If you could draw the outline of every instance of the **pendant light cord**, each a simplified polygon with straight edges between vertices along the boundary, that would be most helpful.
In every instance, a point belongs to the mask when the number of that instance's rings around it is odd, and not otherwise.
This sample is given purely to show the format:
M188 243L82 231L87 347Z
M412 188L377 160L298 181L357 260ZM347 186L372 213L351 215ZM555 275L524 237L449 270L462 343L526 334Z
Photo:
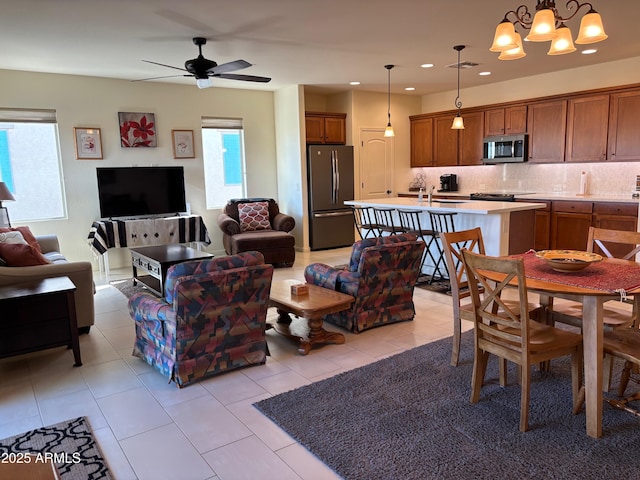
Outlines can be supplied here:
M385 65L385 67L388 71L388 124L390 124L390 70L395 66L393 65Z
M457 71L457 96L455 100L455 105L457 108L459 113L462 106L462 102L460 100L460 68L461 70L460 61L460 51L466 47L463 45L458 45L453 47L455 48L453 49L457 50L458 54Z

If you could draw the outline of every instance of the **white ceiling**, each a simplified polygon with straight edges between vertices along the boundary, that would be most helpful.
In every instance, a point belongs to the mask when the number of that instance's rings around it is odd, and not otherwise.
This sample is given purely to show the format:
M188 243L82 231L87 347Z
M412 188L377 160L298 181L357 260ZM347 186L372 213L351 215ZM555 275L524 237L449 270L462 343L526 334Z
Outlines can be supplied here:
M239 59L253 63L252 67L234 73L272 77L269 84L214 79L215 84L222 87L275 90L291 84L314 85L319 91L355 89L386 92L388 78L384 64L396 64L391 73L392 93L403 93L406 86L415 87L417 96L456 89L457 74L455 68L446 68L458 60L454 45L468 45L461 53L461 61L477 62L480 66L460 71L463 88L566 69L640 56L640 44L636 36L640 14L640 0L592 0L593 7L601 13L609 39L591 46L599 49L595 55L583 55L578 52L588 46L580 46L575 53L559 56L546 56L549 43L525 43L526 57L516 61L499 61L496 54L488 51L495 28L506 12L523 3L534 10L535 0L191 0L3 0L0 10L0 69L6 69L94 76L133 80L174 74L180 71L142 62L143 59L179 67L197 55L197 47L191 42L194 36L205 36L209 41L203 50L204 56L220 64ZM194 78L179 78L153 81L195 84ZM580 14L567 24L577 36ZM564 0L557 0L557 9L564 14L568 13ZM424 69L419 66L427 62L435 64L434 68ZM478 72L489 70L493 75L481 77ZM351 87L347 83L360 80L361 86Z

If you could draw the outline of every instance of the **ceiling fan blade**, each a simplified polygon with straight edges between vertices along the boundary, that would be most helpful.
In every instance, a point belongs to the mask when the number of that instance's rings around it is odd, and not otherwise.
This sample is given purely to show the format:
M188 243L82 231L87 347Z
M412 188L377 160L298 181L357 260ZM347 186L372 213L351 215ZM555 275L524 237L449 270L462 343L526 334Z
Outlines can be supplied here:
M187 71L184 68L172 66L151 61L145 60L141 60L144 62L157 65L174 69L183 71Z
M219 74L238 70L250 67L252 64L243 60L234 61L218 65L207 70L207 73L212 74Z
M256 82L266 83L270 82L271 78L267 77L255 76L250 75L234 74L214 74L213 77L226 79L237 80Z
M149 80L162 79L166 78L185 77L193 77L193 75L169 75L171 76L167 76L153 77L141 79L131 80L133 82L145 81Z

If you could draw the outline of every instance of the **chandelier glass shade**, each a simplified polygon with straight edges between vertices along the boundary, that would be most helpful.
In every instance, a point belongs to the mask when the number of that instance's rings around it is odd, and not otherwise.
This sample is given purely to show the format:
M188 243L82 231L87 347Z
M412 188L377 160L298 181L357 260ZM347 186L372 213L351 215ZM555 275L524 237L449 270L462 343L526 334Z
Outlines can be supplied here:
M521 5L514 10L508 11L501 22L496 28L493 42L489 51L500 53L499 60L512 60L526 56L520 35L516 30L516 26L530 31L524 40L532 42L539 42L552 41L547 55L561 55L576 51L571 31L565 22L571 20L585 7L589 9L581 19L580 28L575 43L580 44L587 44L599 42L608 38L604 31L601 16L590 3L580 3L576 0L570 0L566 2L567 16L563 17L556 8L556 2L552 0L537 0L534 16L526 5Z
M458 52L457 71L457 96L454 103L458 110L457 114L454 118L451 129L461 130L460 129L465 129L463 119L461 113L462 102L460 100L460 67L461 69L460 60L460 53L465 47L465 45L457 45L452 48Z
M384 137L394 137L395 133L391 124L390 119L390 72L394 65L385 65L385 67L388 71L388 123L385 129Z

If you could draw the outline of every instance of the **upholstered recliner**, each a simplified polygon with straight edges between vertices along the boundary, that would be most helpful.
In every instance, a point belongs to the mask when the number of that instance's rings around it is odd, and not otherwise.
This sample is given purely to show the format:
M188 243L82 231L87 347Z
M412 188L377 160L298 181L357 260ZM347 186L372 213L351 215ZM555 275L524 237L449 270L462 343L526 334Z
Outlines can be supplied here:
M263 255L258 252L246 252L241 254L198 261L185 262L170 267L167 273L164 299L145 292L133 295L129 301L129 311L135 322L136 336L133 355L143 359L181 387L205 377L246 366L265 363L267 351L266 336L266 316L274 266L264 263Z
M355 300L349 310L327 315L322 319L357 333L376 326L413 319L415 312L413 300L413 292L421 266L423 253L425 248L424 242L418 241L416 236L408 234L400 234L383 237L360 240L353 245L351 257L348 266L342 269L336 268L320 263L309 264L305 270L305 278L308 283L332 289L354 296Z
M273 199L267 198L230 199L218 219L218 225L223 233L223 243L226 253L230 255L248 251L258 251L263 254L266 263L270 263L277 267L281 266L288 267L292 266L295 260L295 238L289 233L295 226L294 218L280 212L277 202Z

